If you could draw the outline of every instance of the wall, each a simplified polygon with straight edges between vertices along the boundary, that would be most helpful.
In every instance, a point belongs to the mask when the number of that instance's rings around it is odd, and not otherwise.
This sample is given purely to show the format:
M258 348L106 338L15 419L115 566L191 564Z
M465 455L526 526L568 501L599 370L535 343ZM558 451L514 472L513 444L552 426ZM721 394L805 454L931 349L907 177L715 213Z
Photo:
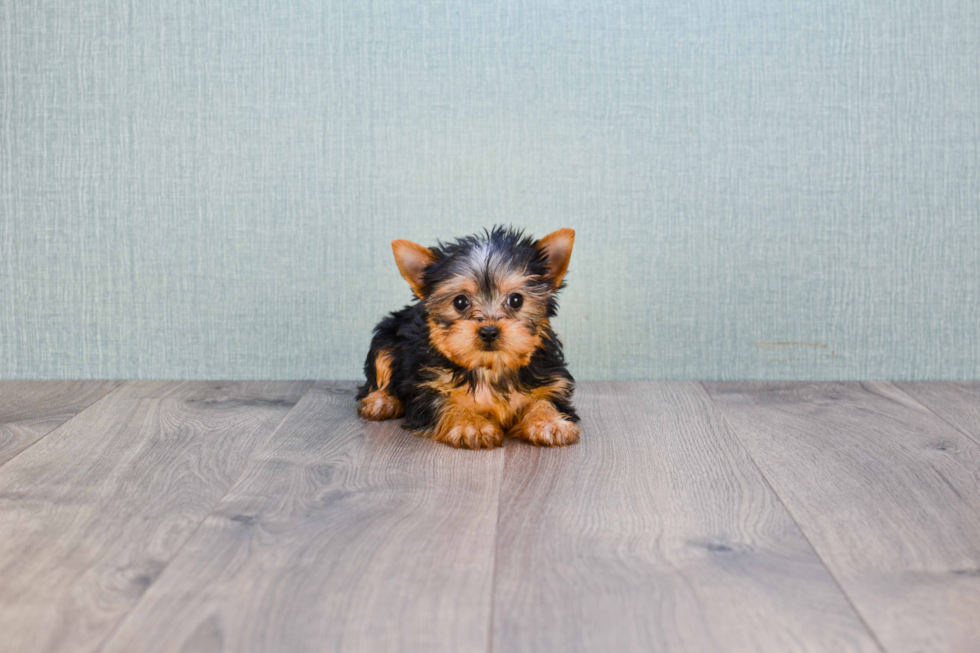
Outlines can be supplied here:
M558 328L579 379L980 378L980 5L974 0L651 2L203 2L7 1L0 10L0 377L355 378L376 319L410 299L390 255L393 237L429 243L499 222L523 226L538 234L569 225L579 233Z

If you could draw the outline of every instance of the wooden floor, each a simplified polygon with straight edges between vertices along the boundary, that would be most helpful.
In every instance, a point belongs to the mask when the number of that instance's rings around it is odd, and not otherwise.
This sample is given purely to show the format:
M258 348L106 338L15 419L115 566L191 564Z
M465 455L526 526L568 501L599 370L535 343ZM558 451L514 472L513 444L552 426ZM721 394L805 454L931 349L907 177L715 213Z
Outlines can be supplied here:
M581 445L543 450L513 440L491 453L455 450L402 431L397 422L368 423L356 417L352 382L0 382L0 652L89 651L111 652L502 651L887 651L891 652L980 651L980 383L581 383L576 397L583 419Z

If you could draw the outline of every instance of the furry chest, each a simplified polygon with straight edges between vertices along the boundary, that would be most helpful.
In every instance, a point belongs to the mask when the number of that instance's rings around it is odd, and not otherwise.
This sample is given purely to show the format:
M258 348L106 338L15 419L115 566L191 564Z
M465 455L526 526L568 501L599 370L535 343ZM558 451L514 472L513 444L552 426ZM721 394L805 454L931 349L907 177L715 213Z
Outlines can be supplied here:
M467 384L457 389L454 399L460 404L467 405L478 412L493 419L502 424L509 424L513 422L521 411L526 407L528 400L526 396L513 390L504 391L496 390L488 383Z

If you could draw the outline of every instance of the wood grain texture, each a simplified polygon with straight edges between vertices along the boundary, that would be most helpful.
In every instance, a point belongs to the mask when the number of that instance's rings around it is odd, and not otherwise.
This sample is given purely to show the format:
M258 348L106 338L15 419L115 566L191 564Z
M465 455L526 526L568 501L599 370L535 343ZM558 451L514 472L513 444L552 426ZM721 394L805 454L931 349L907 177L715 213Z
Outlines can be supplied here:
M708 383L707 387L741 440L872 630L891 653L976 651L980 637L980 447L890 383Z
M591 383L581 385L576 397L582 416L582 444L555 451L508 442L497 539L494 614L494 651L868 651L879 650L851 606L730 431L700 385L689 383Z
M974 441L980 444L980 381L964 381L962 382L920 382L896 384L903 390Z
M397 422L366 422L355 415L354 384L317 383L256 457L250 466L111 639L104 653L167 651L217 651L302 653L306 651L368 651L485 652L488 645L494 537L504 451L475 452L449 448L400 430Z
M120 385L121 381L0 381L0 466L7 461Z
M82 413L0 469L0 652L94 651L137 601L245 467L252 451L268 437L310 384L306 382L167 383L163 382L132 382L103 398L93 410Z

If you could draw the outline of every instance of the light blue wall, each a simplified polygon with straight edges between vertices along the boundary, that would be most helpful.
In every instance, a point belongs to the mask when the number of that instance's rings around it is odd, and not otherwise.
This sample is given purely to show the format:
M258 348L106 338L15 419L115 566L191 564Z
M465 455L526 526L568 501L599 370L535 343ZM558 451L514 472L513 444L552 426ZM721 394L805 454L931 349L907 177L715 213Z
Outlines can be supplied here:
M579 236L559 321L573 371L579 378L980 378L980 4L975 0L562 2L150 2L4 0L0 8L0 377L171 377L356 378L374 321L410 298L389 254L393 237L429 243L498 222L525 226L537 234L569 225Z

